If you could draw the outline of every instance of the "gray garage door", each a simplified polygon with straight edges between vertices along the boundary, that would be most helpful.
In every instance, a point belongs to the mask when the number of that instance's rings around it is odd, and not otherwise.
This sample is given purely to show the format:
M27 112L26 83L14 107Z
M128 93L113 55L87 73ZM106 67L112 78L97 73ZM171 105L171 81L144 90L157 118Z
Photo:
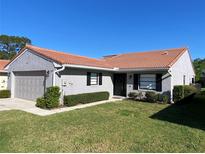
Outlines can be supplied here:
M45 89L45 71L27 71L25 72L15 72L15 97L18 98L26 99L35 101L36 99L37 98L43 96Z

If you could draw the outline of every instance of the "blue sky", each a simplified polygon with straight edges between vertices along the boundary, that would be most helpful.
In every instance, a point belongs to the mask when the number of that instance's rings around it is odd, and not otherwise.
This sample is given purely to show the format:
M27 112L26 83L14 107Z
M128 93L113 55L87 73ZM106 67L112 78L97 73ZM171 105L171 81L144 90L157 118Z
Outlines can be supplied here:
M33 44L38 46L72 53L92 57L100 57L104 55L137 51L142 51L181 47L189 47L193 59L194 58L200 57L205 59L205 0L0 0L0 34L25 36L31 39Z

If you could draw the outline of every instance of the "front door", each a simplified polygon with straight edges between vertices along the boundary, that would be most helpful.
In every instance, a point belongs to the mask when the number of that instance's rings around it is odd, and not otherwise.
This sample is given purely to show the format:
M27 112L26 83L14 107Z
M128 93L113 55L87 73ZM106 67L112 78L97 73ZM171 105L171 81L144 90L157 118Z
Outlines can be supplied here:
M126 96L126 86L127 78L127 74L123 73L121 74L114 74L114 95L121 96Z

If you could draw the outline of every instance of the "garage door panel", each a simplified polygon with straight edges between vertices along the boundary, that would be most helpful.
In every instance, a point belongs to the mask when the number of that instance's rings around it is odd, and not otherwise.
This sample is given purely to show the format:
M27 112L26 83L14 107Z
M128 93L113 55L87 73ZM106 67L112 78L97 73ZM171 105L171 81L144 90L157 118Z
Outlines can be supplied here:
M45 71L36 71L34 72L16 72L15 75L15 97L20 98L31 100L36 100L36 98L43 96L45 89Z

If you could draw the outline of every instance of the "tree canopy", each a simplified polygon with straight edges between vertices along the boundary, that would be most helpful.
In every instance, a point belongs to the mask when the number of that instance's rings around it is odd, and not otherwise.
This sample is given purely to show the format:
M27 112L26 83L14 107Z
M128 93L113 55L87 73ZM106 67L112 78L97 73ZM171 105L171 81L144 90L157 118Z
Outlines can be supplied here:
M19 51L27 44L31 44L31 40L30 39L26 37L12 36L4 35L0 35L0 59L12 59L17 53Z
M204 70L205 68L205 58L203 59L198 58L194 60L193 63L196 75L196 81L200 81L200 78L202 74L202 70Z

